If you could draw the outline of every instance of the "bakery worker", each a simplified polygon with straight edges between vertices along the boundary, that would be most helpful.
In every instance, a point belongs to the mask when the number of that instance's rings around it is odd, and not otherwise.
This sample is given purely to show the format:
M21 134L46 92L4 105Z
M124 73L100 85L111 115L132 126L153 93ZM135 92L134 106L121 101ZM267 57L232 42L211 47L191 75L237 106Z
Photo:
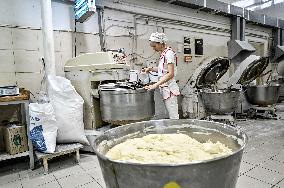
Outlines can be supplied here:
M145 72L153 71L158 72L159 81L154 84L145 86L145 89L150 90L154 89L159 87L161 93L170 119L179 119L177 97L180 93L179 88L176 82L177 68L177 56L175 52L166 44L167 38L165 34L156 32L157 33L152 33L149 39L150 45L155 51L160 53L160 55L158 67L148 67L141 70Z

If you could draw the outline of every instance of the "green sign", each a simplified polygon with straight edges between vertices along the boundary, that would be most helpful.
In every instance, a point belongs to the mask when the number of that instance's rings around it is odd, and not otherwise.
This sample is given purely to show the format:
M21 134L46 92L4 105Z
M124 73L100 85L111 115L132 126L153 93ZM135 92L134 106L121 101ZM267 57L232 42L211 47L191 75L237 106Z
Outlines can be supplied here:
M15 134L17 135L14 135L13 139L13 143L17 146L21 146L22 141L21 138L20 134Z

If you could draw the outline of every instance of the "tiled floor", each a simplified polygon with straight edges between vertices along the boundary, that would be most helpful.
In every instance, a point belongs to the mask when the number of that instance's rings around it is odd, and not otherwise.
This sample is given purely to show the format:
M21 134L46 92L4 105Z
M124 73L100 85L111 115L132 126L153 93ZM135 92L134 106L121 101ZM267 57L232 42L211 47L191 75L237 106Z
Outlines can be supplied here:
M245 149L241 165L240 172L236 188L284 188L284 113L282 113L283 120L256 120L240 121L236 124L246 132L249 138L249 143ZM58 188L101 188L105 187L104 182L99 165L97 157L93 154L89 153L83 153L81 156L80 164L76 164L72 157L63 157L50 162L50 173L47 175L43 175L43 168L41 167L33 171L28 170L28 160L24 158L20 160L11 160L0 163L0 188L31 188L35 187Z
M41 167L36 169L32 171L28 169L28 162L26 158L20 161L16 160L8 161L10 162L0 163L1 167L4 166L4 167L0 169L0 188L32 188L36 187L45 188L90 188L88 187L96 188L100 188L105 187L103 179L99 165L96 155L92 154L81 154L81 159L79 164L76 164L74 158L67 156L54 160L49 163L49 174L45 175L43 173L43 168Z
M280 120L250 120L242 122L238 122L238 124L247 134L249 138L248 144L244 151L241 165L240 172L237 184L237 188L275 188L284 187L284 119ZM281 116L284 118L284 114L282 112Z

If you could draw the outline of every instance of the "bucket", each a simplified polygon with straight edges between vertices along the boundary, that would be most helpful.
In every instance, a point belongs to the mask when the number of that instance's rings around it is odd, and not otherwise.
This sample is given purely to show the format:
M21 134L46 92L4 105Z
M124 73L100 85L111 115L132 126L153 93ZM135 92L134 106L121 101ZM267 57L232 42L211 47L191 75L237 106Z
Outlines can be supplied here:
M129 82L138 82L139 78L139 71L137 70L131 70L129 71L130 77Z
M98 157L107 188L167 188L171 187L180 188L235 188L238 176L243 150L247 141L247 136L242 132L237 129L225 124L214 122L199 120L182 119L180 120L154 120L130 124L115 128L107 131L96 139L94 145L94 150ZM218 141L224 144L232 150L232 154L208 160L179 164L145 164L129 162L115 161L108 158L105 155L108 150L114 146L131 138L142 137L148 134L167 134L181 132L201 142L205 142L209 139L214 143Z

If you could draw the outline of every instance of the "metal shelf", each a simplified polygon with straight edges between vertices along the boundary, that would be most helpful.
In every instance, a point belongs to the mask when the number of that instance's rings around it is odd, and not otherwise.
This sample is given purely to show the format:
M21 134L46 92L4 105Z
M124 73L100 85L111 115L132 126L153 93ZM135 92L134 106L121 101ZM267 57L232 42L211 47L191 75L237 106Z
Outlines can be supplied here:
M13 155L12 155L5 153L1 153L0 151L0 161L16 158L20 157L29 156L30 162L30 169L34 169L34 154L33 147L31 141L29 137L29 99L26 98L26 96L23 96L19 95L21 96L11 97L4 97L0 98L0 105L13 105L17 104L21 105L21 109L22 123L27 126L26 127L28 140L28 146L29 150L26 152L21 153Z

